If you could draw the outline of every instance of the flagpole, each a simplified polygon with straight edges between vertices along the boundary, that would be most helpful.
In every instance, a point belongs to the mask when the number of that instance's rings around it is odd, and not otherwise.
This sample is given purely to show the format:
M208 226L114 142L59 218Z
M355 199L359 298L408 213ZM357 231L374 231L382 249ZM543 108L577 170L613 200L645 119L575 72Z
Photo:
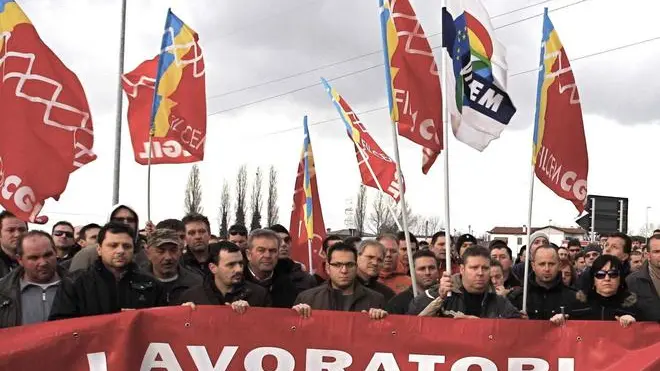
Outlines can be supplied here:
M527 247L525 251L524 281L523 286L523 297L522 312L526 313L527 306L528 286L529 276L530 258L531 242L532 218L533 198L535 178L535 166L532 162L530 178L529 197L528 211L527 226ZM534 148L531 155L534 156Z
M122 77L124 73L125 38L126 20L126 14L127 0L122 0L120 35L119 62L119 73L117 93L117 104L116 117L115 140L114 166L113 183L113 196L112 201L114 206L119 203L119 189L120 177L121 155L121 140L123 101Z
M441 83L443 134L443 151L444 167L443 172L444 178L445 224L446 238L449 242L449 246L445 251L445 268L447 273L451 275L451 255L453 243L451 238L450 217L449 188L449 134L450 136L449 128L447 92L447 83L446 79L447 69L447 64L445 59L445 55L441 52L440 65L440 77ZM441 7L443 10L446 6L446 0L441 0ZM441 19L441 30L444 26ZM446 50L445 44L442 49Z
M309 272L312 276L314 273L313 261L312 256L312 240L310 239L308 239L308 250L309 268Z
M147 169L147 221L151 222L151 169L152 155L153 131L151 131L149 137L149 145L148 160L147 164L148 168Z

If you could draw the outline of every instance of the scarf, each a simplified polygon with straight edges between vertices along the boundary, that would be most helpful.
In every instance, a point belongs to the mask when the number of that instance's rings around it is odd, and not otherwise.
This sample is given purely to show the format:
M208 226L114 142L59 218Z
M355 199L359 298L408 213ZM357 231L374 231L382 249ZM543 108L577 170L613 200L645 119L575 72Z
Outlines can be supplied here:
M660 269L653 267L649 262L648 267L650 276L657 295L660 297Z

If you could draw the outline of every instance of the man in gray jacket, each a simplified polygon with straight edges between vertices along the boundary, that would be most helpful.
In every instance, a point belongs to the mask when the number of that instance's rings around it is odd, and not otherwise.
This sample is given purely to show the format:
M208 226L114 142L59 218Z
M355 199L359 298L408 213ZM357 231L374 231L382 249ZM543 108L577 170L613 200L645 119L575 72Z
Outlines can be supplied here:
M41 231L31 231L19 238L17 246L18 261L20 266L0 281L0 328L5 328L43 322L47 321L55 295L60 285L60 280L64 275L64 270L58 267L53 238L48 234Z
M408 313L423 316L436 316L460 318L521 318L519 311L504 297L497 295L490 281L490 255L488 250L482 247L474 246L466 249L462 257L463 262L460 266L460 274L450 277L448 273L444 273L439 285L434 286L415 298Z

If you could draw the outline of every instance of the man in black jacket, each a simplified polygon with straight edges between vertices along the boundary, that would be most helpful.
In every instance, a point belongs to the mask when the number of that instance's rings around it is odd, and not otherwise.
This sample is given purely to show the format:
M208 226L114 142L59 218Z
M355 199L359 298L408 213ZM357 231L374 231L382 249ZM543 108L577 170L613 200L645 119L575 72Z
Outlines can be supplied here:
M156 229L149 237L146 248L147 256L150 262L145 269L145 273L151 275L159 281L165 290L168 303L176 303L180 302L179 297L184 292L190 288L202 284L203 280L200 275L180 265L179 261L181 257L183 248L183 240L181 240L177 231L169 229Z
M185 227L186 239L185 241L187 250L182 259L182 264L187 268L205 277L211 273L209 269L209 253L208 248L210 237L210 224L208 218L199 214L191 214L184 217L182 221Z
M209 245L210 257L210 269L212 273L203 283L188 290L180 297L180 302L186 304L193 303L197 305L222 305L233 304L234 309L238 311L239 307L265 307L269 305L268 293L266 289L254 283L245 281L243 276L244 260L239 247L233 243L225 241Z
M625 279L629 290L633 293L637 295L638 301L637 305L642 316L645 320L652 321L660 321L660 235L654 235L649 238L648 242L649 254L648 259L639 270L631 274Z
M265 229L258 229L250 233L247 244L246 254L248 262L245 267L244 272L245 280L259 285L263 287L269 292L273 307L282 308L291 308L294 302L296 297L300 291L297 287L291 276L291 271L287 265L278 263L279 249L281 240L275 232Z
M288 271L298 291L301 292L310 288L317 286L316 281L313 276L307 273L301 262L294 261L291 257L290 251L291 245L291 238L288 230L283 226L279 224L274 225L267 228L273 231L280 237L281 242L277 264L283 266L282 268Z
M8 275L11 271L19 266L16 256L17 243L21 235L25 234L27 231L27 227L26 223L17 218L11 213L7 211L2 211L0 214L0 278Z
M530 256L533 272L530 274L527 301L527 315L529 319L540 320L548 320L557 314L568 313L576 306L576 291L564 285L562 279L559 268L560 264L558 253L554 248L548 245L542 245L535 250L534 256ZM520 310L522 310L523 304L523 288L515 288L508 296L509 300Z
M53 320L114 313L129 309L140 309L167 305L165 292L160 284L154 278L139 272L137 265L131 262L134 254L135 233L131 228L123 224L110 222L100 230L98 238L99 245L98 250L99 258L87 271L82 271L73 278L63 280L57 293L50 313L49 320Z
M439 267L438 262L434 253L428 250L417 250L413 256L413 260L414 264L418 295L428 289L437 284L439 279ZM414 294L412 286L406 290L396 295L386 304L385 309L389 314L399 314L403 315L407 313L410 305L414 298Z

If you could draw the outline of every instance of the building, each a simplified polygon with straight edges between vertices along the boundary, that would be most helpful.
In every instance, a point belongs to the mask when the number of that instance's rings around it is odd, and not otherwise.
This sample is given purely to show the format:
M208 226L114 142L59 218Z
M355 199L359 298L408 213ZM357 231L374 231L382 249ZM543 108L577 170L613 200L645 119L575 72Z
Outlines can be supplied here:
M517 255L521 247L527 245L527 227L494 227L488 232L488 241L497 240L505 241L512 250L514 254L514 260ZM565 245L569 239L576 239L580 240L583 246L588 245L588 232L581 228L567 228L549 225L550 226L531 228L532 233L538 232L545 233L549 238L551 243L557 244L559 246Z
M336 235L344 239L350 237L358 236L357 230L355 229L348 229L334 230L334 231L329 228L326 231L327 235ZM368 233L364 232L361 237L366 239L370 238L374 238L377 237L373 234Z

